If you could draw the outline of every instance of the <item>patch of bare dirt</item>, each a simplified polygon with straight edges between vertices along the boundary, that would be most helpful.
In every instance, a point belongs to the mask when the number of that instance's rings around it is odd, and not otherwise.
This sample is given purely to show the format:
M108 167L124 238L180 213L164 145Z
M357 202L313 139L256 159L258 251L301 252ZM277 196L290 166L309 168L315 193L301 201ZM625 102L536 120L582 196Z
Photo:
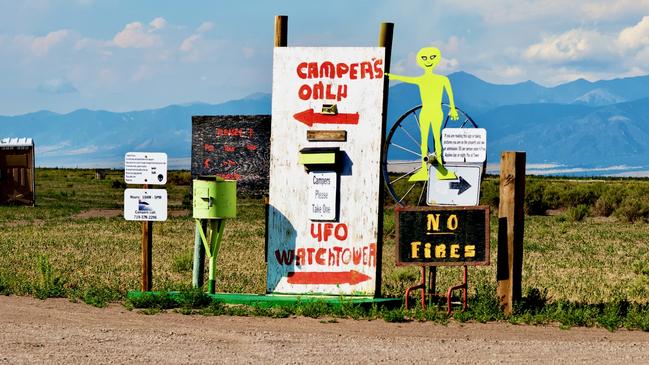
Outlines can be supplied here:
M612 364L649 363L649 333L623 330L612 332L596 328L578 328L562 330L554 326L517 326L504 323L443 325L417 322L398 324L375 321L338 320L333 322L303 317L280 319L258 317L186 316L171 312L149 316L130 311L117 304L101 309L61 299L39 300L27 297L0 297L0 364L41 363L220 363L337 364L360 363L521 363L593 363Z

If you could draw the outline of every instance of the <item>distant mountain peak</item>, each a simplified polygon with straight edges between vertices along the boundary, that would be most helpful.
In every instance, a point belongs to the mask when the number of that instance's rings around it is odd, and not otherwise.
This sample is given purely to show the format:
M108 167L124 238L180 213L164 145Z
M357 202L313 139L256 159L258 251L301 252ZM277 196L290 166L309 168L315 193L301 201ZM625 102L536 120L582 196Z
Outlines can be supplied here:
M606 90L601 88L596 88L598 89L591 90L575 99L573 102L574 103L584 104L594 106L600 106L614 104L626 101L625 99Z
M241 99L248 100L263 100L271 97L271 94L267 93L259 92L255 92Z

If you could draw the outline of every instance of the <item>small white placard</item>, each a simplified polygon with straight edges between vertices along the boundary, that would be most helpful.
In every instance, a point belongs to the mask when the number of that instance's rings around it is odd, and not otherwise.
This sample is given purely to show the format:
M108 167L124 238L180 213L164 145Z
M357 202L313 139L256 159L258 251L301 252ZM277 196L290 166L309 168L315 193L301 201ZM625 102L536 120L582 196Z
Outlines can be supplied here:
M167 191L164 189L126 189L124 192L124 216L126 220L135 221L165 221L167 218Z
M126 183L131 184L143 184L162 185L166 184L167 178L167 154L154 152L129 152L125 154L125 167L124 178Z
M442 132L443 159L445 163L452 162L458 162L481 163L486 160L486 145L487 147L486 130L483 128L444 128Z
M309 172L309 204L308 208L310 220L318 220L320 221L335 220L337 211L337 173L332 171Z
M482 174L482 165L477 164L475 165L446 164L445 167L456 175L456 179L450 180L441 180L436 177L437 170L433 165L429 169L429 181L427 195L427 205L434 205L474 206L479 205L481 176Z

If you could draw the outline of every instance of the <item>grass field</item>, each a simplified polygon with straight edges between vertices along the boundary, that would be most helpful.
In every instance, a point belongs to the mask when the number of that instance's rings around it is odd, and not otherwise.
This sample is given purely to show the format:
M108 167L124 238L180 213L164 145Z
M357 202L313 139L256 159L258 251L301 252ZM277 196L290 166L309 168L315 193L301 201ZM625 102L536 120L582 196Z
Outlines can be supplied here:
M0 293L42 297L62 296L93 303L94 299L115 300L123 299L127 291L140 289L140 223L124 220L119 212L122 208L124 184L121 171L110 171L105 180L94 180L94 170L37 169L37 207L0 206ZM523 293L542 293L549 302L567 301L585 304L607 303L622 300L637 303L649 303L649 225L642 218L631 222L612 216L571 218L569 206L565 212L550 216L526 216L525 226ZM239 219L228 221L218 264L217 287L219 291L261 293L265 291L264 236L264 212L261 200L239 199ZM181 290L189 288L191 281L193 238L193 224L187 204L189 172L171 173L168 186L170 218L164 222L155 222L153 226L153 290ZM414 267L395 267L393 210L387 206L385 216L385 244L383 250L383 296L399 297L418 280L418 269ZM497 241L496 219L492 219L491 250L492 264L486 267L470 267L469 284L473 295L476 288L493 288L495 284L495 265ZM457 268L439 268L438 287L443 288L459 282L461 271ZM623 184L644 187L648 181L625 180ZM575 182L549 179L547 183L561 186ZM495 178L484 183L484 189L493 189ZM483 192L487 203L494 203L489 192ZM585 181L578 184L609 184Z

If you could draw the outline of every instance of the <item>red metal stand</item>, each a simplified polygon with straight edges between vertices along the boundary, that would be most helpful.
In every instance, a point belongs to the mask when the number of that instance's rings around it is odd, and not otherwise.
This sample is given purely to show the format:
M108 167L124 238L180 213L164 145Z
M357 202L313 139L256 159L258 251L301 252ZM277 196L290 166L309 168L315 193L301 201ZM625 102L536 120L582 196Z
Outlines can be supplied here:
M463 265L463 280L461 284L448 288L447 293L436 293L436 267L432 266L429 270L428 277L426 275L426 267L422 266L420 269L420 275L421 281L417 284L406 289L405 296L405 308L409 309L409 299L411 291L416 290L421 290L421 301L422 309L426 310L426 296L428 296L429 302L433 297L446 298L447 304L447 314L452 314L451 304L452 292L458 290L462 290L462 310L465 311L468 307L467 301L468 281L468 267Z

